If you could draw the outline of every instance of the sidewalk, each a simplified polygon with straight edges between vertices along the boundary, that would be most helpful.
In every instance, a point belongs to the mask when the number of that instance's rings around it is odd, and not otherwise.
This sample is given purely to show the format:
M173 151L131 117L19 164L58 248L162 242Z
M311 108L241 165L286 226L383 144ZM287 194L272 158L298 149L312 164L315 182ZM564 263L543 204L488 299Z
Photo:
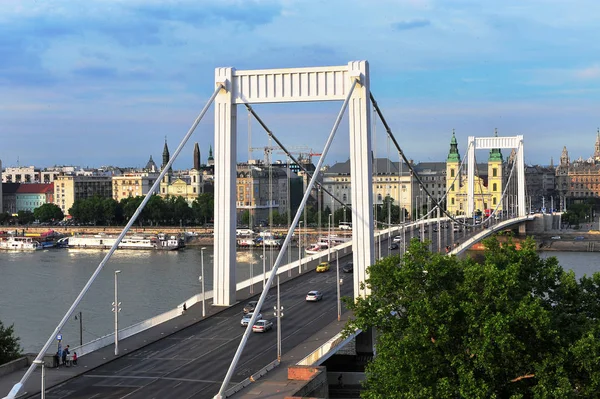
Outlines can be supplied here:
M114 356L114 345L108 346L83 356L79 357L77 366L53 368L45 367L45 382L47 390L66 381L105 364L120 357L168 336L184 328L194 324L202 319L202 302L189 307L185 313L175 318L148 329L128 338L119 341L119 356ZM37 367L35 371L25 383L17 398L25 398L41 393L41 367ZM4 398L10 391L15 384L19 382L28 368L24 368L20 370L0 377L0 398ZM206 300L206 318L228 308L212 306L212 300Z

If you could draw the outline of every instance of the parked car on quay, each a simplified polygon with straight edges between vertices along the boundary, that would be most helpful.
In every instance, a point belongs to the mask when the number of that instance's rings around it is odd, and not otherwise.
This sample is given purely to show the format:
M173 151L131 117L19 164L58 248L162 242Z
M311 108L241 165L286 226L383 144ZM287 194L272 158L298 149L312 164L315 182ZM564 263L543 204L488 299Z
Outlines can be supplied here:
M353 271L353 262L350 262L348 263L342 267L342 271L345 273L352 273Z

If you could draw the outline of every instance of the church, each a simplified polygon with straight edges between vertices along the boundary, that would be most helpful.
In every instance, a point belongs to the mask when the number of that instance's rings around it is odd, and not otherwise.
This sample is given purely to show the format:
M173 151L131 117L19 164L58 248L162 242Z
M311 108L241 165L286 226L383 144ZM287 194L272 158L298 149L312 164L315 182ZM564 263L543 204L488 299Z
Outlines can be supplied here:
M159 195L164 198L171 196L183 197L190 206L197 198L199 194L203 193L205 185L203 172L203 168L201 164L199 144L195 142L193 156L193 169L177 175L174 174L171 167L160 182ZM170 158L170 155L166 139L165 142L162 157L161 172L165 168ZM212 157L212 147L210 156Z
M500 149L491 149L489 155L487 163L476 163L475 167L474 188L474 210L483 212L486 209L496 209L500 212L503 208L501 202L503 187L503 157ZM446 208L452 215L465 215L468 208L468 199L467 194L468 186L466 169L466 165L461 166L461 158L459 153L457 140L453 131L450 145L450 149L446 163L446 189L447 193L446 204ZM497 138L497 130L495 134Z

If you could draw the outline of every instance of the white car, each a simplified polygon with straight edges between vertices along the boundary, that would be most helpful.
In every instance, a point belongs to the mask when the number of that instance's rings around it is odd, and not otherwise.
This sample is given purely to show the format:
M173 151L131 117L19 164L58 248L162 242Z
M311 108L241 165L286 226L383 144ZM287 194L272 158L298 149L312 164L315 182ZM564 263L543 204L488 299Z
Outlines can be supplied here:
M252 328L253 333L254 332L265 332L273 328L273 324L271 321L267 320L259 320L257 321L256 321Z
M393 239L393 242L395 243L399 243L402 242L402 236L398 235L399 236L395 236Z
M245 314L241 320L241 326L245 327L248 326L249 323L254 313L255 312L251 312L246 314ZM256 321L263 319L262 318L262 314L258 313Z
M319 301L322 299L323 295L320 291L309 291L307 295L306 296L306 301L310 301L314 302Z
M561 236L552 236L551 239L556 240L560 240L561 238Z

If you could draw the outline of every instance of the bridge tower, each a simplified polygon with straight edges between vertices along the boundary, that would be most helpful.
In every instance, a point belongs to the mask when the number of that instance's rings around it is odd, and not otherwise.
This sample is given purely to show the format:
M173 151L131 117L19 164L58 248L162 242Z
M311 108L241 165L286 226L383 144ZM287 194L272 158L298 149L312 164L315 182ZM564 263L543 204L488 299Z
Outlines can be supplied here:
M235 245L236 211L236 198L237 104L244 104L345 100L349 96L348 110L350 131L349 146L351 160L353 232L354 290L355 297L369 295L368 290L360 288L360 283L366 279L366 268L374 263L374 225L372 211L373 202L371 184L372 173L371 154L371 117L369 65L367 61L354 61L342 66L238 71L234 68L216 68L215 73L215 83L224 85L215 98L215 166L214 283L214 305L230 305L235 302L236 284L235 274L236 266Z
M493 171L494 166L502 165L502 160L500 150L502 148L509 148L516 149L516 157L515 157L517 177L517 209L519 217L526 216L525 189L525 184L523 146L523 135L511 137L496 137L477 138L471 135L468 139L467 172L468 195L467 216L472 217L475 209L474 202L474 186L475 152L476 149L490 149L490 166L491 176L490 183L501 183L501 169L498 170L498 180L494 180ZM497 195L492 192L492 198L501 198L502 192Z

